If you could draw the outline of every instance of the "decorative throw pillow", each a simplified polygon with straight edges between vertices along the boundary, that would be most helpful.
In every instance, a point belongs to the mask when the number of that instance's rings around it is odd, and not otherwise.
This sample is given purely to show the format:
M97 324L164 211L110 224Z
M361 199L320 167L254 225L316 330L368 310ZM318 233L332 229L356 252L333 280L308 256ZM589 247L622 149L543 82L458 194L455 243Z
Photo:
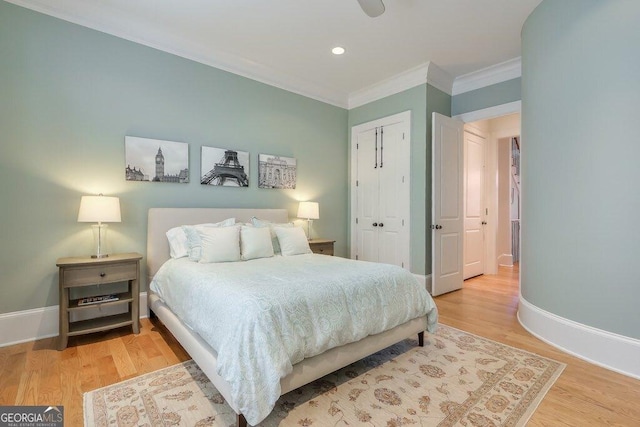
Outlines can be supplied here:
M201 254L201 239L197 231L204 228L217 227L225 227L235 225L235 218L229 218L225 220L217 223L207 223L195 225L187 225L171 229L166 233L169 240L171 254L172 258L178 258L188 256L191 261L199 261ZM173 237L173 242L169 237L170 233Z
M264 227L242 226L240 232L241 255L241 259L246 260L269 257L275 256L271 237L270 228Z
M287 256L312 253L304 230L300 227L273 227L278 239L282 255Z
M200 263L206 263L229 262L238 261L241 259L240 250L240 226L230 226L226 227L205 227L201 228L197 231L200 236L201 242L201 254Z
M268 227L270 230L272 242L274 253L275 255L281 254L281 251L278 239L274 231L274 227L294 227L294 223L273 223L267 220L262 220L255 217L251 217L251 222L254 227Z

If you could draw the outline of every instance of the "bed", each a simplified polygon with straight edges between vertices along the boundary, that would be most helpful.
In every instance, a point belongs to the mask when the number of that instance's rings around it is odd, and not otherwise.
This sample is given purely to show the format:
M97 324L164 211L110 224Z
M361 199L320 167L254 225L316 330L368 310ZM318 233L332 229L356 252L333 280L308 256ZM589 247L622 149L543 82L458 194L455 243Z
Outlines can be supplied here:
M148 293L148 306L153 315L157 316L184 348L207 376L237 415L237 426L246 426L248 421L255 424L265 417L265 408L247 408L247 402L238 398L238 388L245 385L240 375L230 377L226 369L227 364L222 349L220 356L210 343L209 330L196 331L192 320L174 303L175 310L169 309L171 299L160 290L154 291L150 285ZM413 335L418 335L419 345L423 345L423 334L428 325L434 327L437 311L428 294L427 313L407 320L390 329L360 338L356 341L329 348L316 355L295 362L279 380L279 395L284 394L349 364ZM188 225L222 221L228 218L236 218L236 222L249 222L253 216L276 223L288 222L288 211L280 209L225 209L203 208L154 208L149 210L147 252L148 279L168 276L167 271L182 264L182 268L189 267L187 260L170 260L168 242L165 233L171 228ZM254 260L260 268L272 267L275 271L289 258L297 263L299 268L326 268L328 263L336 266L333 270L340 271L343 265L352 261L335 259L322 255L301 255L293 257L276 257L272 260ZM213 270L219 272L243 267L236 263L225 263L225 266L209 266L220 270ZM246 303L239 297L240 305ZM363 266L363 262L357 262L358 266ZM231 275L237 274L232 270Z

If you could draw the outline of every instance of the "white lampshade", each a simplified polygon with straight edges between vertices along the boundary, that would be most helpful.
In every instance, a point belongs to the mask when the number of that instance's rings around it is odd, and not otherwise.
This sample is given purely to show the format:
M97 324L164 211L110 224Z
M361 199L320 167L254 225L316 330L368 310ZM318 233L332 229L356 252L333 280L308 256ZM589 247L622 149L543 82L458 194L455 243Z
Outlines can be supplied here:
M297 215L298 218L313 219L319 219L319 204L316 202L300 202Z
M92 225L94 240L94 250L91 258L101 258L108 257L107 250L107 231L108 225L102 223L109 222L121 222L121 217L119 197L110 197L99 195L97 196L82 196L78 216L78 222L93 222L98 224Z
M78 216L78 222L121 222L121 216L119 198L100 195L98 196L82 196Z

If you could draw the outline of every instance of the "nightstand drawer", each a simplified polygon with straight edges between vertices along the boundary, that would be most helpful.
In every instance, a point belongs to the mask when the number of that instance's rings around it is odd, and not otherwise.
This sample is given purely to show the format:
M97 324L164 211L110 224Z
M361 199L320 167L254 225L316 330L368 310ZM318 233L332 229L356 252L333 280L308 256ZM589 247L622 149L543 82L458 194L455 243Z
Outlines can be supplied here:
M118 282L122 281L133 280L137 278L137 263L133 263L113 265L106 265L97 267L85 268L69 268L64 270L64 277L63 286L68 287L81 286L89 284L97 284Z
M326 243L316 243L311 245L311 248L314 253L319 254L329 255L333 256L334 254L334 246L333 242L328 242Z

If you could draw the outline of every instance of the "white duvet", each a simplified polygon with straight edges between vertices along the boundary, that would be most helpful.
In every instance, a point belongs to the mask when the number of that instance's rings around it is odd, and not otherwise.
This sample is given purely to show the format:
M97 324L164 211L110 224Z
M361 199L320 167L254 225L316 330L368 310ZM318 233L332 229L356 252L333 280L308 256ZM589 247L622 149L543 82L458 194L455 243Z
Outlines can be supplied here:
M270 413L280 395L280 379L291 372L293 364L334 347L357 341L369 335L380 333L417 317L428 315L425 330L434 331L438 313L432 299L411 273L399 267L321 255L309 254L286 257L279 256L240 262L200 264L184 258L168 260L157 273L150 285L178 317L213 347L218 353L218 374L230 384L234 402L250 424L256 425Z

